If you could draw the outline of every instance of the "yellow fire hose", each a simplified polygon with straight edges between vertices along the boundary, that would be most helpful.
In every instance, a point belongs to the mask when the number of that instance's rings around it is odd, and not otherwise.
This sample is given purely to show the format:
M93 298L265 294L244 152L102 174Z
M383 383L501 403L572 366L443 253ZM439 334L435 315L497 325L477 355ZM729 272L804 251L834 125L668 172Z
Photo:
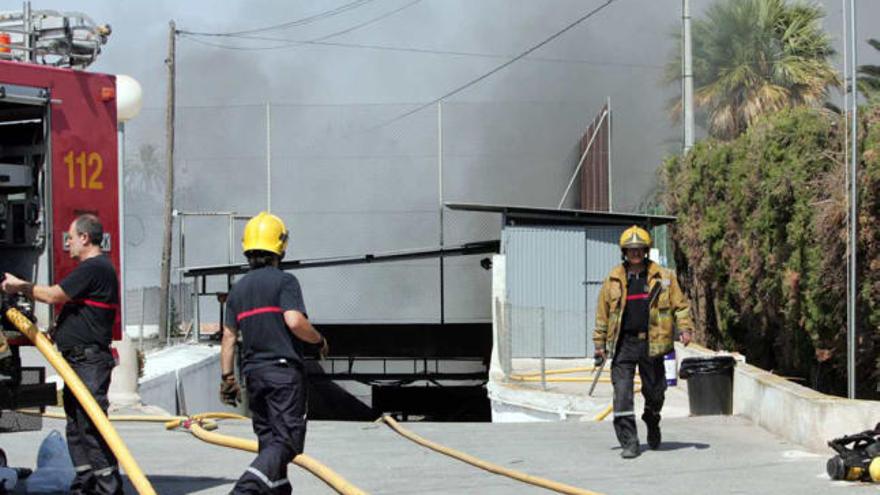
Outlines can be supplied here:
M433 442L423 438L403 428L392 418L386 415L381 418L387 425L401 435L425 447L493 473L509 477L513 479L561 493L575 495L602 495L598 493L580 488L513 470L477 458Z
M573 368L567 368L546 370L544 374L546 375L565 374L578 373L591 372L597 369L594 367L577 367ZM526 373L514 374L512 376L528 377L529 376L540 376L542 372L538 371L531 371ZM638 371L634 376L639 376Z
M258 442L211 432L216 426L211 419L248 419L241 415L229 413L202 413L189 418L181 416L144 416L128 415L106 416L76 373L57 351L45 335L28 319L16 309L10 307L5 315L21 333L27 336L55 369L81 404L115 456L139 495L156 495L155 491L110 421L164 422L167 429L173 429L184 424L198 438L208 443L256 453L258 449ZM602 495L598 493L509 469L483 460L427 440L403 428L391 417L383 415L382 420L401 435L423 446L496 474L504 476L561 493L576 495ZM306 454L299 454L291 461L321 479L341 495L367 495L364 491L349 482L329 468ZM590 371L594 368L575 368L564 370L551 370L545 374L557 374ZM541 380L533 373L521 375L511 375L512 379L523 381ZM613 410L611 404L595 417L595 421L602 421ZM587 378L561 377L551 381L587 381ZM59 419L67 419L63 414L46 412L42 416ZM24 413L36 413L23 409Z
M200 424L200 420L227 418L238 415L229 415L225 413L204 413L192 417L193 421L187 425L192 434L203 441L213 444L251 452L258 453L258 442L256 441L206 431ZM364 491L349 482L331 469L305 454L299 454L291 462L307 470L319 478L340 494L347 495L367 495ZM172 429L184 423L176 419L166 424L166 428Z
M593 381L593 377L549 377L544 380L547 382L554 382L558 383L565 382L573 382L577 383L586 382L588 383ZM514 381L529 382L541 382L541 377L530 376L510 375L509 378ZM598 382L603 383L611 383L611 379L602 377L603 378L599 378ZM636 379L634 383L640 383L640 380Z
M604 420L613 410L613 404L609 404L606 408L594 417L594 421L600 422ZM633 393L636 394L641 392L641 386L635 388Z
M613 404L609 404L606 408L594 417L594 421L600 422L604 420L613 410Z
M184 416L167 416L145 415L109 415L108 418L111 422L142 422L165 423L166 427L170 423L187 421L188 418ZM65 420L67 415L48 411L42 413L37 410L27 409L20 409L15 412L29 415L40 416L45 418ZM216 423L210 419L205 419L202 423L203 428L210 430L214 430L218 427ZM230 415L237 417L231 418L221 418L224 419L249 419L245 417L237 415Z
M596 367L576 367L574 368L556 369L544 371L544 376L550 376L544 380L548 382L591 382L593 377L553 377L550 375L568 374L590 372L595 371ZM509 379L516 381L533 382L541 381L541 372L538 371L509 375ZM600 377L598 382L605 383L610 383L610 378ZM640 378L638 372L635 375L636 384L640 382Z
M183 416L129 415L109 415L109 421L134 422L160 422L165 424L165 428L169 430L184 426L198 438L213 444L254 452L258 451L257 442L209 432L219 427L214 420L222 419L249 420L250 418L234 413L220 412L199 413L190 417ZM346 495L360 495L365 493L316 460L302 453L294 459L294 463L312 473L340 493ZM38 415L54 419L67 419L64 414L50 412L40 413L34 410L22 409L19 413Z
M70 366L56 350L51 342L39 330L32 322L16 309L11 308L6 311L6 316L20 332L29 338L55 369L75 396L99 431L137 491L141 495L155 495L155 491L115 429L74 370Z

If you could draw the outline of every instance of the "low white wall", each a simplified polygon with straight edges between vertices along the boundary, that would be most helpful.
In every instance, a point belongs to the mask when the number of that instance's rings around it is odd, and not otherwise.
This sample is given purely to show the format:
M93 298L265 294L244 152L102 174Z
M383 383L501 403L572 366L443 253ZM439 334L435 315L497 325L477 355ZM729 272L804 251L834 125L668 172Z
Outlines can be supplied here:
M511 384L500 383L490 379L486 386L492 409L492 422L568 421L591 421L608 406L607 400L599 401L587 396L549 392L540 390L525 389Z
M183 344L146 355L144 376L139 383L141 402L148 405L160 407L172 414L187 414L191 415L204 412L234 412L243 413L242 407L232 408L221 403L219 399L220 370L219 346L195 345Z
M177 414L176 395L176 380L173 372L142 381L139 383L139 395L143 404L159 407L170 414Z
M734 371L733 413L749 418L760 426L793 442L807 447L812 450L824 452L828 450L827 443L831 439L873 428L880 420L880 401L854 400L825 395L743 362L738 362ZM676 343L676 354L680 360L689 357L712 356L718 353L693 344L687 347Z

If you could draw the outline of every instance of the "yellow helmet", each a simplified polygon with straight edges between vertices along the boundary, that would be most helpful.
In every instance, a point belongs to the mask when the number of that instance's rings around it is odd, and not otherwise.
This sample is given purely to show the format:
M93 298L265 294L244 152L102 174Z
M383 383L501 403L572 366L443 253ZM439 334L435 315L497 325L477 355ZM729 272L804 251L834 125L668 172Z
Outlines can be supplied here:
M880 457L874 457L871 461L869 465L869 474L872 481L876 482L880 482Z
M625 230L621 235L619 243L621 249L634 248L650 248L652 244L652 240L650 235L646 230L635 225L633 225Z
M258 250L270 252L282 256L286 250L288 239L288 232L282 220L278 217L266 212L261 212L249 220L245 227L242 240L242 248L244 253L251 251Z

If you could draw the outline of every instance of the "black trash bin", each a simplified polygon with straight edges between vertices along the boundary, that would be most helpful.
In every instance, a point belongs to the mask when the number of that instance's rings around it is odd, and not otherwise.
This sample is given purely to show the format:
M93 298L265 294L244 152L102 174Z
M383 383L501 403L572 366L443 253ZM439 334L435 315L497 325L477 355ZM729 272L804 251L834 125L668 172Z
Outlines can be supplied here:
M713 357L693 357L683 359L679 371L680 378L688 380L688 394L690 414L694 416L705 415L732 415L733 403L733 369L735 365L735 359L730 356L715 356Z

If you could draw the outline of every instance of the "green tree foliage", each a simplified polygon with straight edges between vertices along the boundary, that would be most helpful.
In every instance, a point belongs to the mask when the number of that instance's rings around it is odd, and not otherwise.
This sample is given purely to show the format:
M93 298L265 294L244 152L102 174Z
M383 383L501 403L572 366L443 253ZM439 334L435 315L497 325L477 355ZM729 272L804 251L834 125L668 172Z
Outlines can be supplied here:
M672 231L677 268L692 301L699 341L708 345L736 350L760 367L803 378L822 391L845 394L846 324L847 199L842 117L829 112L803 107L785 110L758 122L733 141L709 139L697 144L686 158L670 157L664 165L664 204L679 219ZM860 131L859 230L858 361L860 398L876 397L880 363L880 135L880 105L862 112Z
M804 3L791 3L784 0L722 0L708 8L705 18L692 21L693 65L696 108L705 118L710 135L722 139L732 139L740 134L762 115L775 112L785 108L804 105L818 107L825 103L829 88L841 86L840 78L829 60L834 53L829 36L820 28L824 14L820 6ZM666 67L667 82L681 82L681 55L679 49ZM674 115L680 114L681 104L679 100L673 103Z
M880 96L880 65L871 65L867 64L858 66L858 87L861 93L871 100L876 101ZM876 50L880 50L880 40L876 39L869 39L867 43Z

